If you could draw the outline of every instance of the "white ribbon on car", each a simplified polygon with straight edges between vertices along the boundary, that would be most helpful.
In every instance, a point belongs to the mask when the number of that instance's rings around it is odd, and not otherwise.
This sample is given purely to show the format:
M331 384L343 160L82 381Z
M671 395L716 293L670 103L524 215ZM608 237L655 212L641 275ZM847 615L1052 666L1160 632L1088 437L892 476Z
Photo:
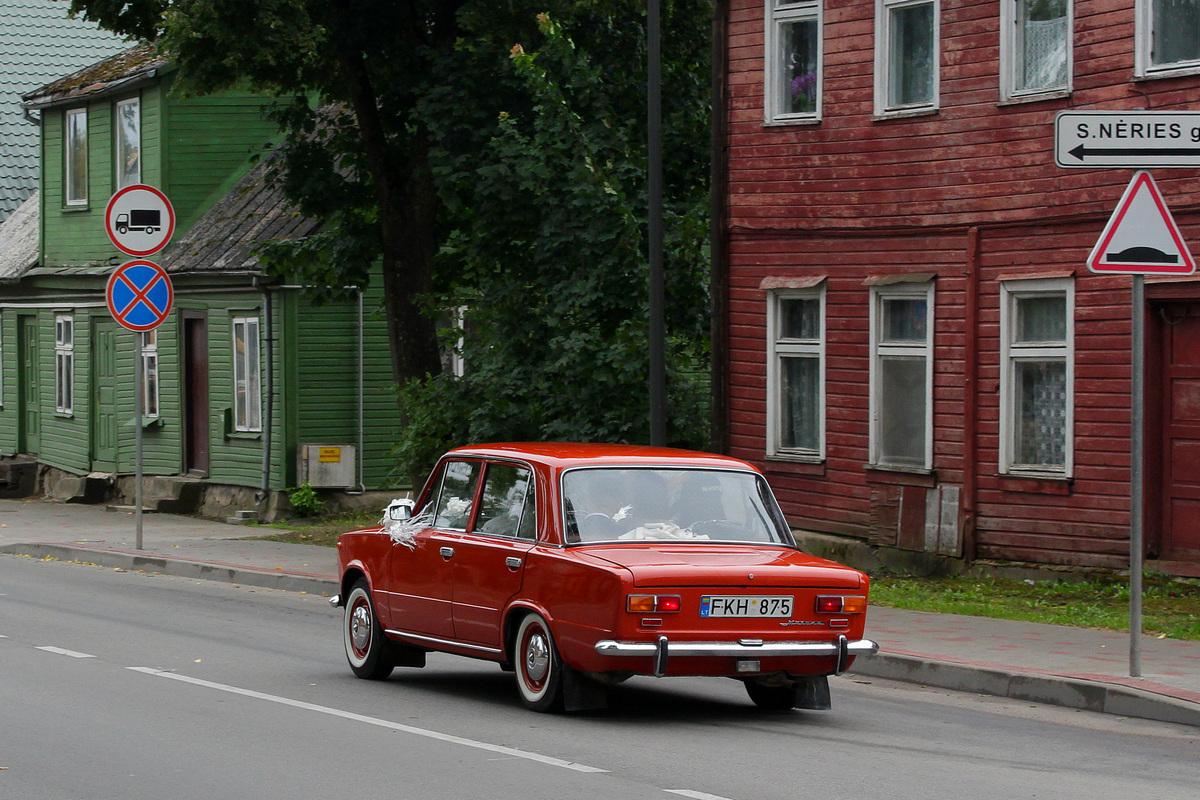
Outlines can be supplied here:
M427 511L407 519L390 519L389 514L385 511L381 524L393 542L404 545L411 550L415 549L415 537L422 530L431 527L433 520L432 512Z

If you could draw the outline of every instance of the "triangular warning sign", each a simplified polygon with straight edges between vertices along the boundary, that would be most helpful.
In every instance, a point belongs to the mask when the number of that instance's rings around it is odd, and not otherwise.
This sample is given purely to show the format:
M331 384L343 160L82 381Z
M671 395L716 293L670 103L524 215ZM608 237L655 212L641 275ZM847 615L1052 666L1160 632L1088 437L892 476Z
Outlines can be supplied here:
M1150 173L1139 170L1134 176L1088 258L1087 265L1091 271L1099 273L1157 274L1174 275L1195 273L1196 264Z

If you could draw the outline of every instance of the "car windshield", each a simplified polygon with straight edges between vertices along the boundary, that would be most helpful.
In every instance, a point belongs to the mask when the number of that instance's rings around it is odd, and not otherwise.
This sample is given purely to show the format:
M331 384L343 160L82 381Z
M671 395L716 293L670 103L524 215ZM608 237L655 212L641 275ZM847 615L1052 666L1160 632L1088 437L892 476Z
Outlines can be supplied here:
M794 545L788 527L764 479L755 473L704 469L638 467L634 468L581 468L567 471L562 478L566 539L567 543L614 541L732 541Z

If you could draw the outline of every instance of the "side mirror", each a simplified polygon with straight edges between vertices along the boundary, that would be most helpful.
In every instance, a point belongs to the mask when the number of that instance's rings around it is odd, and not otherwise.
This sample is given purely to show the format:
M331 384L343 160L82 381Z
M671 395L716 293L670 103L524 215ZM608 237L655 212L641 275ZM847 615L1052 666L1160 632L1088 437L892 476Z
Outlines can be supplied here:
M388 520L407 520L412 518L415 502L410 499L396 499L389 504L386 511L386 516Z

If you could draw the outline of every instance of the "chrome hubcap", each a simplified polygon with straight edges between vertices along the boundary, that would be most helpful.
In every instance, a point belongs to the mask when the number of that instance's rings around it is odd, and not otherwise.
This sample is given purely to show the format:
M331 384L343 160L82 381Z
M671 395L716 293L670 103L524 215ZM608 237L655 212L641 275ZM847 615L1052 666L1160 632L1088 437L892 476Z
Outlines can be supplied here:
M361 652L365 650L369 643L371 631L369 608L365 603L356 606L351 613L350 626L351 641L355 649Z
M534 633L529 638L525 652L525 671L528 679L534 682L539 682L545 678L549 667L549 650L546 638L541 633Z

